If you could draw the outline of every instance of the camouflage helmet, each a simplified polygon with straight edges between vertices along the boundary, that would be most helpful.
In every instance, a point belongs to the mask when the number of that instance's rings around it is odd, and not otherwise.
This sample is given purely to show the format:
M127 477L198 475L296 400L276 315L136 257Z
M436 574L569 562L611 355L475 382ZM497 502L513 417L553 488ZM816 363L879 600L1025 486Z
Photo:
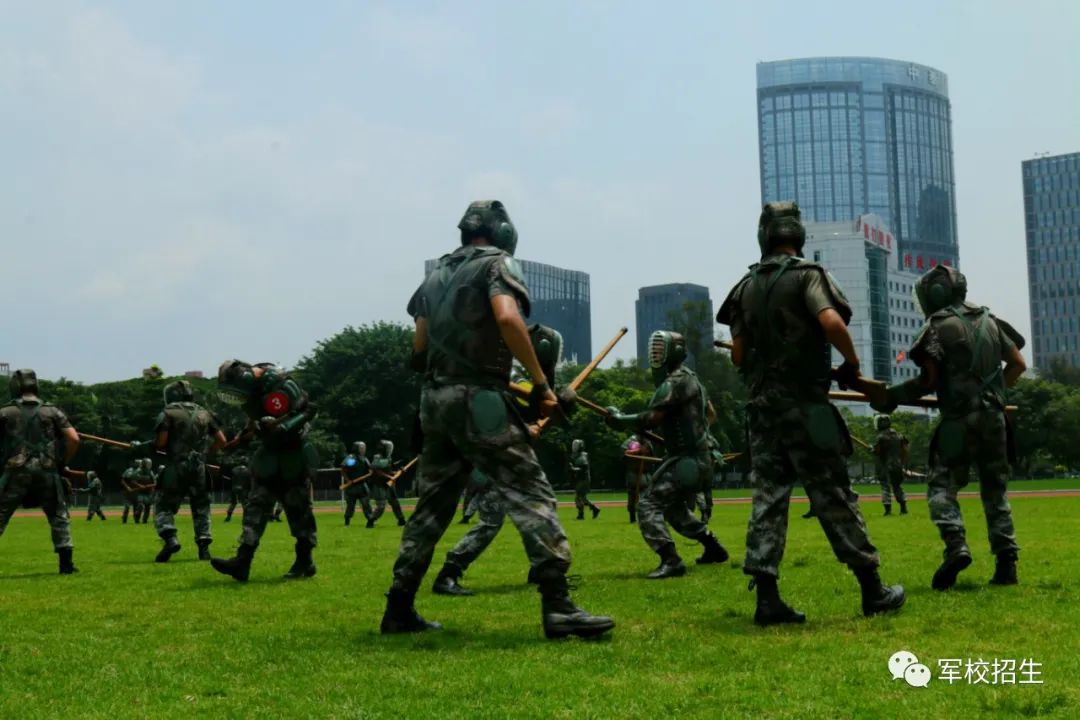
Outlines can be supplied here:
M875 426L878 431L882 431L891 428L891 417L888 415L877 415L875 418Z
M913 291L916 299L924 314L928 317L934 313L955 304L963 302L966 298L967 292L967 284L966 277L958 270L950 266L938 265L923 275L915 284Z
M153 466L151 458L145 458L141 460L141 465L142 469L149 471L153 471Z
M545 325L535 324L528 328L530 339L549 386L555 386L555 370L562 358L563 339L560 333L554 329Z
M577 438L572 440L571 449L572 454L577 454L584 450L585 443L583 439Z
M224 402L231 405L242 405L254 391L256 380L255 369L251 364L235 359L230 359L222 363L218 372L218 396Z
M512 255L515 253L518 235L503 204L495 199L488 201L476 201L470 204L457 227L461 230L461 245L467 244L475 237L485 237L490 244Z
M673 331L659 330L652 333L649 340L648 353L649 365L652 370L664 369L670 372L686 359L687 355L685 340L681 334Z
M362 441L358 441L353 443L353 447L356 455L360 456L364 456L366 453L366 443Z
M170 383L165 386L163 390L163 397L166 404L178 402L189 402L194 400L194 389L190 382L186 380L179 380Z
M11 376L9 382L9 387L12 397L17 398L25 394L39 395L39 390L38 383L35 371L29 368L16 370Z
M385 459L389 459L392 457L394 449L394 443L388 439L384 439L380 441L383 452L383 456Z
M801 257L805 241L805 229L801 221L801 212L796 202L773 202L766 204L763 208L759 218L758 235L758 241L762 257L767 255L779 245L791 245Z

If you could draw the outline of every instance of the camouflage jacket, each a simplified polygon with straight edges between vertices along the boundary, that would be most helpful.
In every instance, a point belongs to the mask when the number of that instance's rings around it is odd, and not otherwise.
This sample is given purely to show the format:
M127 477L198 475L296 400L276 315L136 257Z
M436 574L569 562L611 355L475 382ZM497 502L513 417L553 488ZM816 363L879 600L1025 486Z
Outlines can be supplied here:
M17 399L0 408L0 441L2 445L0 452L6 469L57 470L62 463L65 445L62 430L72 427L62 409L36 399Z

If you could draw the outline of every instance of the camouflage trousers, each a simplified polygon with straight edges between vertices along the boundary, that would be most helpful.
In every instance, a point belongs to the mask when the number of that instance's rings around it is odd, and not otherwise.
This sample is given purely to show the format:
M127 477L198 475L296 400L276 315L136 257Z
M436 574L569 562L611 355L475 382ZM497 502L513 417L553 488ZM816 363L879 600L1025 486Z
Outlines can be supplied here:
M0 479L0 537L4 534L14 512L24 503L30 506L40 505L50 525L52 540L55 550L72 547L69 513L59 475L53 472L40 470L9 469Z
M881 489L882 504L889 507L892 503L892 495L901 504L906 503L906 495L902 486L904 476L903 467L894 464L890 466L886 465L879 465L876 469L876 476Z
M367 518L372 514L368 505L368 493L363 483L349 487L344 492L344 499L346 505L344 515L345 525L350 524L356 510L356 505L360 503L364 517Z
M786 545L790 497L796 484L801 481L810 499L811 506L838 560L854 569L871 568L879 566L879 556L870 539L848 476L845 458L841 451L844 443L842 421L825 402L810 408L795 406L779 411L764 411L749 405L748 416L753 491L751 515L748 524L744 573L777 576ZM830 427L810 429L813 422L835 424L835 430Z
M575 506L579 515L583 514L585 508L595 509L596 506L588 499L588 494L591 488L591 480L590 473L588 468L576 469L571 467L571 475L573 480L575 491Z
M930 517L945 541L954 538L965 543L965 526L957 498L958 491L968 483L970 470L973 464L978 471L981 499L986 519L991 550L995 554L1018 551L1011 509L1007 497L1007 485L1010 474L1004 413L998 411L974 413L963 418L943 420L935 433L931 456L931 467L928 479L928 502Z
M530 445L527 432L513 413L503 393L473 385L440 385L428 382L421 395L420 414L424 438L419 470L423 481L417 506L404 529L394 572L393 589L411 593L417 590L430 564L435 547L455 515L457 505L474 466L491 479L492 487L505 511L520 533L535 576L541 581L558 579L565 575L571 561L570 547L556 512L556 497Z
M161 538L175 536L177 532L175 517L186 495L189 499L196 542L200 545L208 545L212 542L211 529L210 500L204 466L200 465L185 472L173 466L167 467L160 481L158 491L154 500L154 510L155 530Z
M700 513L701 518L703 522L708 523L711 519L713 511L714 502L713 497L713 490L711 485L704 490L696 494L695 499L695 506L691 510L697 509Z
M227 516L231 516L238 505L242 508L246 505L249 492L248 488L246 487L241 490L235 488L231 489L229 503L227 509Z
M668 528L668 523L680 534L692 540L701 541L710 533L706 524L690 512L701 484L688 485L682 481L675 469L696 465L699 471L704 471L699 459L686 456L672 456L665 460L653 474L649 485L642 494L638 511L638 525L643 538L650 548L662 557L677 553L674 542Z
M626 470L625 479L627 494L627 510L632 517L637 513L642 488L648 481L648 476L635 463Z
M397 494L396 488L391 486L387 486L382 483L375 483L372 488L371 497L374 507L368 511L368 507L365 502L366 513L372 522L377 521L385 512L388 503L396 519L400 520L404 520L404 515Z
M87 520L91 520L95 515L99 517L104 521L105 517L102 511L102 496L90 496L88 499L88 505Z
M279 504L286 516L292 536L299 542L305 542L314 548L317 543L317 532L311 497L311 478L317 467L318 459L313 447L305 440L303 446L297 449L277 450L264 446L259 448L252 463L253 482L244 511L242 531L240 538L241 544L257 548L268 524L275 513L275 506Z
M498 492L488 489L479 493L473 501L479 516L479 522L467 532L447 554L445 563L455 567L464 573L468 568L491 543L504 525L506 514L499 500Z

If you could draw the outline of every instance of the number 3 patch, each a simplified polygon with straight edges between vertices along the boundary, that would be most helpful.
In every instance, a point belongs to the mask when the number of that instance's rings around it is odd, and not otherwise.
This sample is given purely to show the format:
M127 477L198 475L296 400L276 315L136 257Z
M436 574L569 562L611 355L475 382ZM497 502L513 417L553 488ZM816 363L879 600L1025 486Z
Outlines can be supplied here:
M276 391L265 396L263 400L264 411L269 415L275 417L279 417L289 411L289 400L288 395L280 391Z

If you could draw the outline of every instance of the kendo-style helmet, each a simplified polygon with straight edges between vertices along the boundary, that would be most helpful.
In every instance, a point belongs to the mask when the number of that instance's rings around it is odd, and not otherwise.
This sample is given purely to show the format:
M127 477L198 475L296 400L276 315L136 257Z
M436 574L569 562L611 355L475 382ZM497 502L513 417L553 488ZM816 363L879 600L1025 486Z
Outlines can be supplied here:
M796 202L773 202L765 205L759 218L758 235L759 246L763 258L780 245L789 245L793 247L801 258L805 241L805 229L801 221L801 212Z
M186 380L179 380L171 383L167 384L163 390L163 396L166 404L177 402L189 402L194 400L194 389L190 382Z
M571 452L575 455L583 450L585 445L584 440L580 439L572 439Z
M878 415L875 419L875 426L878 431L882 431L891 428L891 417L888 415Z
M17 398L24 394L28 394L39 395L39 390L38 383L35 371L31 369L19 369L12 374L9 381L9 386L10 392L13 398Z
M358 441L353 443L353 447L356 455L361 456L366 455L366 444L362 441Z
M681 334L673 331L657 330L650 337L648 351L649 365L652 370L664 369L668 372L673 370L686 359L687 355L685 340Z
M383 456L385 459L389 459L392 457L394 449L394 444L392 441L385 439L379 441L383 451Z
M218 377L218 396L224 402L231 405L243 405L254 391L256 380L254 365L235 359L225 361L219 368Z
M967 291L967 284L966 277L957 269L950 266L938 265L926 273L916 282L913 290L915 297L925 316L929 316L938 311L957 303L961 303L966 299Z
M515 251L518 237L517 232L511 221L504 205L495 199L487 201L475 201L470 204L458 225L461 235L462 245L468 244L474 237L484 237L494 246L512 255Z

